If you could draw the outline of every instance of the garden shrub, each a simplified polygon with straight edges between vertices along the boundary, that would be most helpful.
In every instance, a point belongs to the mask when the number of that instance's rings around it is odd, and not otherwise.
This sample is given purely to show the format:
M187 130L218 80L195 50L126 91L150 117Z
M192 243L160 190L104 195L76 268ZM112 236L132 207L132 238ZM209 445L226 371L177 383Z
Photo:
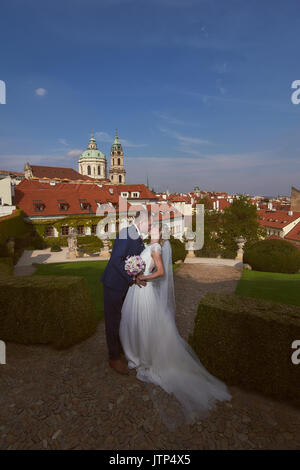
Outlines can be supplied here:
M29 228L28 224L24 220L24 215L22 210L17 209L15 214L8 215L0 218L0 244L4 245L9 237L13 237L15 238L23 235L23 234L28 232Z
M68 246L68 238L66 237L62 237L47 237L45 238L45 242L47 245L50 249L53 244L58 245L61 247L65 247Z
M287 273L297 273L300 269L300 251L293 245L285 240L273 239L265 239L257 242L246 248L244 252L243 262L249 264L253 270L268 272Z
M14 275L13 274L13 268L14 270L13 259L10 257L0 257L0 276Z
M52 244L51 247L50 251L53 252L58 252L62 251L62 248L57 244Z
M0 257L5 257L9 256L9 251L6 244L0 244Z
M58 348L66 348L85 339L95 332L97 323L96 313L86 278L75 276L12 276L0 277L0 314L1 340L25 344L51 344Z
M189 337L189 342L208 371L227 383L253 390L282 399L288 400L300 406L300 397L298 392L300 385L300 367L293 364L291 358L293 351L291 345L295 339L300 339L300 307L228 294L207 293L201 301L195 321L193 334Z
M172 248L172 262L173 264L179 260L184 261L186 256L187 252L185 248L185 243L178 239L171 236L169 240Z

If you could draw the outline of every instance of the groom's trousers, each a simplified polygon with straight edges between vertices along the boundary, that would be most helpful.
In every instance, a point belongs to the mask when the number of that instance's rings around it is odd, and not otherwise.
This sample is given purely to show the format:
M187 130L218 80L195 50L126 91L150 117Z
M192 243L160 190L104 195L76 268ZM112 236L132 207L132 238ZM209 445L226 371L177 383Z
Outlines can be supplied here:
M124 295L124 293L110 288L104 285L103 287L104 299L104 306L105 324L106 338L109 356L109 359L114 360L120 359L120 354L122 347L120 339L119 332L121 317L121 311L125 296L126 296L126 291Z

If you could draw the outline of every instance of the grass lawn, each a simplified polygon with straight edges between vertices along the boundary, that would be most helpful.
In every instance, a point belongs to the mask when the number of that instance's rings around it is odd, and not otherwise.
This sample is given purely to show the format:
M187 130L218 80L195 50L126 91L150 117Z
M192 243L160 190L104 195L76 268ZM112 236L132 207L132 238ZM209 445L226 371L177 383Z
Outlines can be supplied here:
M40 275L72 275L86 277L96 309L99 320L103 318L104 314L103 305L103 287L100 278L108 261L79 261L77 262L42 264L37 265L37 271L33 274Z
M237 286L235 294L243 296L257 298L274 301L280 303L300 306L300 273L294 274L271 273L267 272L262 272L247 270L243 270L242 277Z

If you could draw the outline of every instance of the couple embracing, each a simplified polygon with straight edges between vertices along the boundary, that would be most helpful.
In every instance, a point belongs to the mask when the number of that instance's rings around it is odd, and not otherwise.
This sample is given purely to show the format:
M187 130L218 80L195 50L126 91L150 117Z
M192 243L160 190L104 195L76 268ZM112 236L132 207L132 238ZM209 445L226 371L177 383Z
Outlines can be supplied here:
M175 321L175 304L171 246L169 241L162 238L162 222L151 223L145 210L136 215L134 224L121 230L115 240L110 259L101 278L104 286L104 306L106 337L109 355L109 365L121 374L128 374L128 369L136 369L136 375L139 380L157 385L176 398L181 405L187 422L192 423L198 418L205 415L217 402L232 399L225 385L206 370L189 344L179 335ZM145 264L145 271L134 280L125 270L125 262L126 256L140 255ZM142 240L150 233L150 244L145 246ZM121 360L121 355L125 356L128 366Z

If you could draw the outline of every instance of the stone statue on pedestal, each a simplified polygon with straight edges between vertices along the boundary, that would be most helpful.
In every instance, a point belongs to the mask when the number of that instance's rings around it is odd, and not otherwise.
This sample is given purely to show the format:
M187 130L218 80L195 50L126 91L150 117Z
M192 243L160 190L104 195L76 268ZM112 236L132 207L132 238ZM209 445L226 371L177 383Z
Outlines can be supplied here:
M71 227L69 231L68 238L68 250L69 258L76 258L78 255L77 240L77 236L76 231L74 227Z

